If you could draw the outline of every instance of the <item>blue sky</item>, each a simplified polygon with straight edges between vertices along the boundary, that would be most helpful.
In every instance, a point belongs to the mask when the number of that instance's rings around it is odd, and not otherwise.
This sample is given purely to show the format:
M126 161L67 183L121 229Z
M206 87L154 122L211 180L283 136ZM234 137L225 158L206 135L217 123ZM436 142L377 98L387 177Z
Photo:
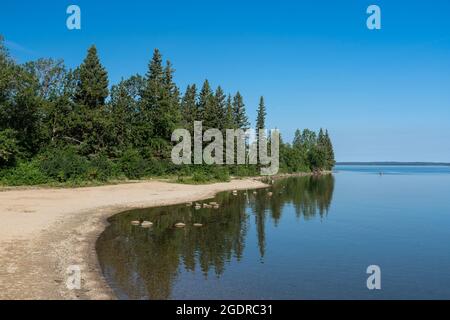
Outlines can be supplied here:
M73 67L81 63L89 46L96 43L102 62L108 70L111 84L136 73L144 74L154 48L158 48L176 67L176 80L183 91L188 82L200 84L207 78L213 86L221 85L226 91L234 92L240 90L244 96L250 118L253 122L259 95L264 95L268 108L268 127L280 129L285 140L291 140L296 128L328 128L334 142L337 161L361 161L384 160L407 161L450 161L450 4L448 0L424 1L335 0L325 1L221 1L86 1L76 0L32 1L2 0L0 8L0 34L4 35L13 57L19 62L45 57L63 58L68 66ZM82 31L69 31L66 27L66 8L71 4L79 5L82 12ZM382 14L382 30L371 31L366 28L366 8L371 4L380 5Z

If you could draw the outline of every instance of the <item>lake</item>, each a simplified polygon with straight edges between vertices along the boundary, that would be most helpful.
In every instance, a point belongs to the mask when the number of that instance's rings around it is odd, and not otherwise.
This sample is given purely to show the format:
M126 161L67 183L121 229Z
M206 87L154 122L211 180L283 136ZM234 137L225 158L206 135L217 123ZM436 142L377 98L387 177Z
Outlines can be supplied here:
M295 177L278 180L268 189L239 191L237 195L225 191L212 199L200 203L214 201L220 204L220 209L207 208L198 210L185 204L165 207L127 211L110 218L110 224L97 241L97 251L101 267L105 277L119 299L450 299L450 167L427 166L337 166L333 175L317 177ZM368 265L378 265L381 270L381 290L368 290L366 283L369 276L366 272ZM131 225L131 220L149 220L155 224L149 229ZM178 222L186 223L186 228L173 227ZM202 227L195 227L193 223L201 223Z

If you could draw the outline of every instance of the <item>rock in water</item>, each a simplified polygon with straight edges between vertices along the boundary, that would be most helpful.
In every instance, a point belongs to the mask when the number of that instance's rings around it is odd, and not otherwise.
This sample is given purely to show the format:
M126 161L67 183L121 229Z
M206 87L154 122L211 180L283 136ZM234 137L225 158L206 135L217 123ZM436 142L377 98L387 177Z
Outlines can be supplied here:
M144 221L141 223L141 227L147 228L153 226L153 223L149 221Z
M194 223L193 226L196 227L201 227L204 225L200 223Z
M185 224L180 222L181 223L177 223L176 222L175 227L180 228L184 228L186 225Z
M135 225L140 225L140 221L135 220L130 222L132 223L130 224Z

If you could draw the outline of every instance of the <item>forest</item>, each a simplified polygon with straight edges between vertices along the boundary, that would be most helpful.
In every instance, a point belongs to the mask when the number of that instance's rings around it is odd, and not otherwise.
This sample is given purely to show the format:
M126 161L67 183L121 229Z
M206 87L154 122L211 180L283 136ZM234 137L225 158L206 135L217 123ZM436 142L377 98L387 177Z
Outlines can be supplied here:
M202 121L204 130L209 128L228 129L249 129L250 125L243 96L239 91L233 94L226 93L222 87L212 88L207 79L199 86L195 84L188 85L183 92L174 81L174 68L169 61L164 61L161 53L155 48L146 75L136 74L113 85L109 83L107 70L101 63L95 46L90 47L84 60L77 68L69 69L62 60L44 58L20 64L13 60L0 35L0 185L8 186L27 185L80 185L160 177L170 177L184 183L199 183L211 181L227 181L230 177L255 176L259 174L258 165L176 165L171 162L172 132L179 127L192 131L194 121ZM328 131L321 129L317 132L308 129L298 130L291 144L280 140L280 172L288 173L330 170L335 164L333 148ZM257 107L257 116L253 128L266 128L266 105L262 96Z

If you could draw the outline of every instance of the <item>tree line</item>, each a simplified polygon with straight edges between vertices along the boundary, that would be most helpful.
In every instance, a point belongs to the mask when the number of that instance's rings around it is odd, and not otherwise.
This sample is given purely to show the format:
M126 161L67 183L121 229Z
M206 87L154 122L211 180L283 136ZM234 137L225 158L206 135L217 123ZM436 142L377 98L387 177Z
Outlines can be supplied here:
M82 64L74 69L67 68L62 60L47 58L20 64L13 61L0 36L0 183L13 185L97 181L126 178L135 179L151 176L176 175L180 181L227 180L230 175L242 176L259 174L255 165L235 166L176 166L169 161L172 147L171 136L175 128L186 128L192 132L194 120L203 121L203 128L234 129L248 129L250 126L242 93L228 94L219 86L214 89L206 79L199 89L195 84L188 85L183 94L174 81L174 69L170 61L164 62L160 51L156 48L144 76L137 74L110 87L107 70L101 63L95 46L90 47ZM334 163L333 147L328 132L322 130L318 133L306 129L296 132L293 143L282 143L280 147L280 164L283 172L291 172L332 169ZM263 97L260 98L255 128L266 128L266 108Z

